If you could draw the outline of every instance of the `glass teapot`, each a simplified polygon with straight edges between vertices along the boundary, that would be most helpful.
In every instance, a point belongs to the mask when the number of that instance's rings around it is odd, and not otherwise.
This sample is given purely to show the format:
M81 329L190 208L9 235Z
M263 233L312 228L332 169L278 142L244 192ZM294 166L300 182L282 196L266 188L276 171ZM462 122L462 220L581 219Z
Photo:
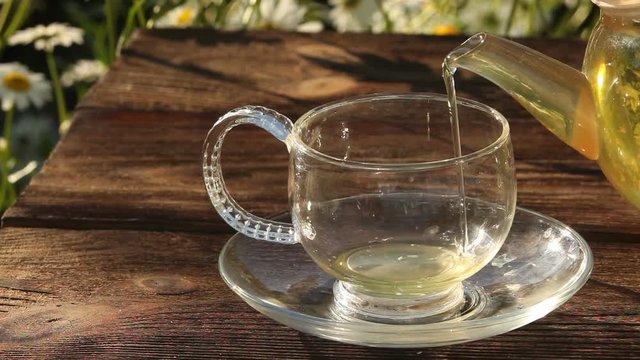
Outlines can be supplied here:
M636 207L640 209L640 0L591 0L602 9L600 18L589 40L584 60L582 72L519 44L483 33L474 35L448 55L444 63L454 71L458 68L464 68L486 78L505 90L553 133L589 159L596 160L607 178L618 191Z

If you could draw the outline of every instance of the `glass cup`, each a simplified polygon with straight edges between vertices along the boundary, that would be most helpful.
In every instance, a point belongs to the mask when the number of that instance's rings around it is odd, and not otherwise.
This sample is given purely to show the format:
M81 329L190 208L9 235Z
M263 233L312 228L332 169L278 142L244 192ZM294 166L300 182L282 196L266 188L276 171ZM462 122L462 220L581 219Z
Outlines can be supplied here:
M369 95L326 104L309 111L293 123L286 117L264 107L248 106L232 110L218 119L209 132L204 144L203 169L206 189L214 207L221 217L236 230L255 239L290 244L300 243L319 267L335 278L333 307L335 318L390 323L434 322L459 316L466 303L480 299L463 281L478 271L494 257L508 234L515 212L516 190L513 156L508 123L502 115L488 106L470 100L458 99L462 156L454 156L454 146L447 99L445 95L412 93ZM226 133L240 124L252 124L261 127L286 144L290 154L289 189L292 223L276 222L250 214L235 202L225 187L221 170L221 149Z

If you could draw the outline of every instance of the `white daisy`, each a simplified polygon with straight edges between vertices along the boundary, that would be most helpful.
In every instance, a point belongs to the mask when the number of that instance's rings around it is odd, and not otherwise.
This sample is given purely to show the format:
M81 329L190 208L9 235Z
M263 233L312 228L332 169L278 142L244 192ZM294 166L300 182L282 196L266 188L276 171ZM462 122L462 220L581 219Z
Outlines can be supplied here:
M511 6L505 6L503 0L492 0L490 1L468 1L466 5L460 10L459 15L460 23L464 24L464 28L465 32L470 33L481 31L491 32L516 37L526 36L541 30L546 23L541 14L548 14L545 16L550 16L551 11L557 6L561 4L564 0L521 0L517 2L514 14L508 33L504 34L510 17Z
M52 51L57 46L61 46L68 47L74 44L83 44L84 31L79 28L73 27L63 23L52 23L48 25L39 25L18 31L9 38L8 45L29 44L34 44L34 47L38 50Z
M391 26L392 33L417 34L455 35L460 33L460 28L457 24L456 18L450 8L438 4L430 0L387 0L382 3L383 10ZM374 15L372 31L377 32L383 32L387 31L387 27L386 20L381 12Z
M155 27L162 28L172 27L181 28L185 28L193 25L200 10L200 6L197 0L190 0L183 4L169 11L164 15L155 21Z
M80 60L62 74L61 78L62 86L69 87L76 83L92 83L100 79L107 71L107 67L101 62L97 60Z
M304 22L304 17L307 11L306 7L302 6L297 0L262 0L260 3L260 17L254 28L290 30L296 30L308 32L317 32L322 30L322 24L318 21Z
M43 74L30 72L26 67L18 63L6 63L0 65L0 97L2 104L2 109L7 112L15 105L18 110L25 110L31 103L38 108L42 107L45 103L51 100L51 87L49 83L45 78Z
M391 31L395 33L420 33L424 31L425 16L428 16L426 9L425 0L388 0L381 3L384 13L378 12L373 16L372 27L373 32L379 33L387 31L387 18L391 25ZM384 15L386 15L386 20Z
M375 14L380 12L375 0L330 0L329 4L333 6L329 13L329 17L336 29L340 32L361 32L368 31L371 27L372 20Z
M243 28L245 24L247 15L251 17L246 27L250 29L276 29L292 31L309 32L319 32L324 28L320 21L305 21L304 17L309 10L297 0L261 0L258 13L251 15L251 2L246 0L233 4L228 14L224 28L231 30L238 30Z

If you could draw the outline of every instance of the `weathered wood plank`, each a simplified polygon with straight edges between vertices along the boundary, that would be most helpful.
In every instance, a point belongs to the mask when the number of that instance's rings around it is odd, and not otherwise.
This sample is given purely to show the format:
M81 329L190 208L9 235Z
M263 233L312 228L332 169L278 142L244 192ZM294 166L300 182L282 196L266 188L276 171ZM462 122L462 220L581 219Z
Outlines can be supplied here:
M444 86L441 76L441 63L446 54L466 39L462 37L440 37L372 34L338 34L329 32L317 34L287 33L272 31L244 33L215 32L206 29L156 30L139 32L106 77L85 98L78 108L107 108L121 110L209 112L224 112L233 107L248 104L259 104L273 107L289 114L297 114L319 104L348 96L377 92L405 92L409 91L444 92ZM520 106L494 85L462 71L463 80L458 82L459 94L478 99L507 114L530 118ZM585 46L585 41L532 39L519 41L575 67L580 67Z
M596 266L591 280L576 296L554 313L532 324L504 335L462 345L431 349L375 349L343 344L306 335L278 324L259 314L245 304L225 286L216 271L218 254L227 236L168 232L95 230L89 231L20 228L5 228L0 235L0 340L0 357L57 358L129 358L133 357L178 358L299 359L319 358L352 359L377 358L585 358L626 358L640 352L640 285L635 276L623 277L619 275L640 266L640 258L629 256L627 242L590 239L596 258Z
M174 230L185 231L230 231L218 218L208 200L201 177L201 143L217 115L202 113L145 112L119 112L82 110L72 130L41 173L33 181L16 206L8 210L3 220L5 226L77 228L106 228ZM519 185L519 205L553 216L582 231L640 234L638 211L625 202L606 181L594 163L585 159L547 133L543 127L523 120L512 123L512 135L514 144ZM285 146L261 130L247 126L231 132L226 140L223 159L226 181L239 202L249 210L264 216L287 210L287 155Z

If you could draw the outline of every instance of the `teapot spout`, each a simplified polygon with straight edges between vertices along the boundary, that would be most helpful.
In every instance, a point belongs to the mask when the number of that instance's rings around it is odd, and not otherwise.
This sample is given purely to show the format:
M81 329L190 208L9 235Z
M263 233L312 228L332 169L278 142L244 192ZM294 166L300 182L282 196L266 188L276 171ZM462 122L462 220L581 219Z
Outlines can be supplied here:
M586 77L580 72L571 67L517 43L484 33L479 33L470 38L446 56L444 66L454 73L457 68L469 70L491 81L507 92L532 114L538 120L554 134L589 159L597 160L599 152L599 145L597 127L597 114L591 86Z

